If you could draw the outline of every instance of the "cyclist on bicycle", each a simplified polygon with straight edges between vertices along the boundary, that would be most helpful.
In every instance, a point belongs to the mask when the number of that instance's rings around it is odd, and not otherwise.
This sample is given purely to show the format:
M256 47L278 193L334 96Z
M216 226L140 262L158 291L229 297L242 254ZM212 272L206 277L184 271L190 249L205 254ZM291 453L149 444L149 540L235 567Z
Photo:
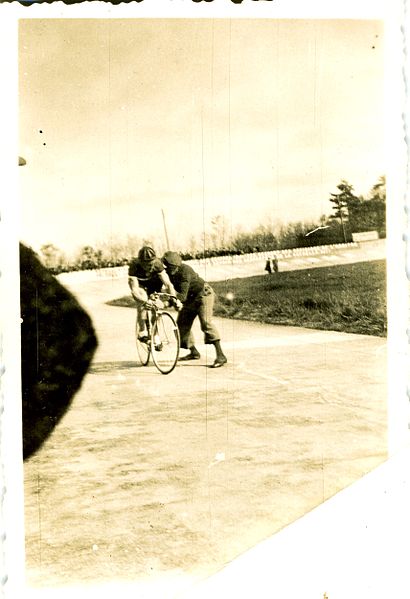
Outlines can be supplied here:
M162 261L157 257L153 248L149 246L143 246L139 251L137 258L131 260L128 271L128 283L133 297L137 303L138 325L139 332L138 337L143 342L148 342L148 332L146 326L147 312L144 307L144 304L149 304L151 300L149 298L152 294L160 292L164 288L171 295L176 296L176 292L167 274ZM158 304L159 300L153 300ZM163 307L162 302L160 307Z
M205 344L214 344L216 352L216 358L211 368L217 368L223 366L228 361L221 348L219 333L212 321L214 300L214 292L211 286L207 283L188 265L183 263L179 254L172 251L167 251L162 258L170 280L175 288L177 300L181 303L176 308L181 308L177 319L181 340L180 347L191 351L179 360L196 360L200 358L200 354L195 346L192 331L192 325L197 315L200 321L201 329L204 334Z

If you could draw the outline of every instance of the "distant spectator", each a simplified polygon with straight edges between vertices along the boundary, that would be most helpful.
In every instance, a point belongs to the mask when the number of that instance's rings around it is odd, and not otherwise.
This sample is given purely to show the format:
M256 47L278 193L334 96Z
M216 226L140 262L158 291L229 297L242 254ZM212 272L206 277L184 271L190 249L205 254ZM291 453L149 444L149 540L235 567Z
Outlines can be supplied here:
M276 255L272 257L268 258L266 262L265 269L268 273L269 274L277 273L279 270L278 259Z

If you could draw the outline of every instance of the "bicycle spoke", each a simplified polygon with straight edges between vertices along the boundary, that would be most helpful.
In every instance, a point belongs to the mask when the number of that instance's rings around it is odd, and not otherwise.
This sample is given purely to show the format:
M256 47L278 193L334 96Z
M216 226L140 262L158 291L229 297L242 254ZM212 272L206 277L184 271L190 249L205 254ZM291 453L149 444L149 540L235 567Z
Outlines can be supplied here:
M139 334L138 319L137 317L135 332L136 338L136 344L138 356L142 365L144 366L148 364L150 356L150 348L149 343L145 343L140 341L138 337Z
M166 374L170 373L176 365L179 353L179 335L178 328L172 316L168 312L163 312L157 316L151 337L151 348L153 361L162 374Z

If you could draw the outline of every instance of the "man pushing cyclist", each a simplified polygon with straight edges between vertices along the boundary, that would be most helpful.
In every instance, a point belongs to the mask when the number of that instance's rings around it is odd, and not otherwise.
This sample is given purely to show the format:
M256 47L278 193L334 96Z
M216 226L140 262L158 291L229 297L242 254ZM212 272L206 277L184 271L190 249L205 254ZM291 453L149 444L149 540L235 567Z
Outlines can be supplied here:
M195 345L191 328L197 315L204 335L205 344L213 344L216 352L215 360L211 367L216 368L223 366L228 361L221 348L219 332L212 321L214 300L214 292L211 286L207 283L189 266L183 263L178 253L170 251L166 252L161 260L157 257L153 248L149 246L143 246L140 250L137 257L131 261L128 271L128 283L133 297L137 304L139 339L143 342L148 341L148 332L146 328L146 312L145 305L151 301L149 297L153 294L161 292L165 288L166 292L175 297L173 304L179 312L177 321L181 339L181 348L191 350L180 360L196 360L201 357Z
M219 368L228 362L221 348L219 332L212 321L214 300L214 292L211 286L207 283L188 265L184 263L177 252L167 251L162 258L168 277L176 292L177 306L180 310L177 321L181 339L181 348L190 349L189 353L179 360L196 360L200 358L200 354L195 346L192 331L193 320L198 316L206 344L214 344L216 355L212 368Z

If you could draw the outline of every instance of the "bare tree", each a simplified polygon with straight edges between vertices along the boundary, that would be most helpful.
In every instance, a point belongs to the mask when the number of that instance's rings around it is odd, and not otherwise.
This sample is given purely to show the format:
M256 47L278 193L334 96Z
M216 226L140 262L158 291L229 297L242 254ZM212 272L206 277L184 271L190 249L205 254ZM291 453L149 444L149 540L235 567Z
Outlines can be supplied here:
M41 258L44 265L49 269L59 269L65 264L66 260L65 254L57 247L53 243L49 243L41 246L40 251Z

